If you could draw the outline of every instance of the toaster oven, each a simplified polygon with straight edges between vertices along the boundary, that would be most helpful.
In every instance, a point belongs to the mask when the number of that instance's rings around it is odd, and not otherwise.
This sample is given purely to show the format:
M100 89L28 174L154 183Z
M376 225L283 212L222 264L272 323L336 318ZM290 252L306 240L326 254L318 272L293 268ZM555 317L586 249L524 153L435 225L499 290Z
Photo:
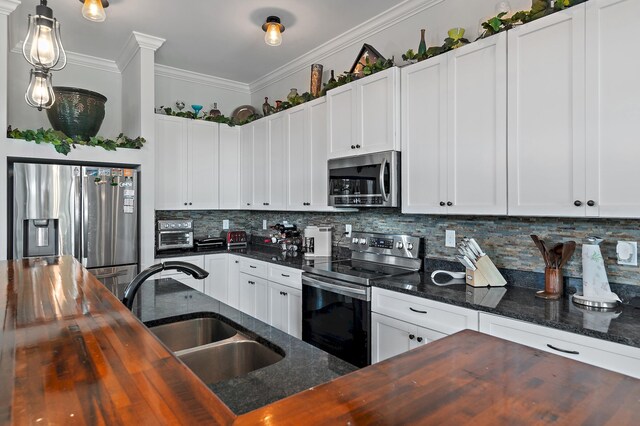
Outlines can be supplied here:
M158 251L174 249L190 249L194 247L193 230L193 224L192 220L158 220L156 244Z

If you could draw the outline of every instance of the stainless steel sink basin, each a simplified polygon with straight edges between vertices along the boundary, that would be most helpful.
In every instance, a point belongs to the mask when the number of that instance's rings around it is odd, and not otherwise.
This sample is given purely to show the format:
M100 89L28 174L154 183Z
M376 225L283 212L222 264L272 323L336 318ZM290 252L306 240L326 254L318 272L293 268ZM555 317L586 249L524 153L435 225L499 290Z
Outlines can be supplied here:
M228 339L234 336L238 333L236 329L218 319L206 317L207 318L197 318L151 327L150 329L171 351L175 352Z
M187 351L176 355L206 384L211 384L236 377L242 376L256 370L274 364L284 357L261 343L250 340L236 340L212 345Z

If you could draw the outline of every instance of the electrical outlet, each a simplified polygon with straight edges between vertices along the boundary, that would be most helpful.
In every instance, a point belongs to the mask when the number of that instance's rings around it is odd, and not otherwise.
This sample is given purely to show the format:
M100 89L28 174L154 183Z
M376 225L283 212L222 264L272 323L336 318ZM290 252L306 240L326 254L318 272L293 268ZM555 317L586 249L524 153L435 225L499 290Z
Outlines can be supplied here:
M229 228L229 220L223 220L223 230L228 230Z
M267 219L263 220L263 230L267 230L267 220L265 220Z
M617 263L620 265L634 266L638 266L638 253L637 242L622 241L618 241L616 249L617 257Z
M352 225L350 224L346 224L345 227L346 237L351 237L352 227Z
M456 246L456 241L455 230L446 230L445 233L445 247L450 247L455 248Z

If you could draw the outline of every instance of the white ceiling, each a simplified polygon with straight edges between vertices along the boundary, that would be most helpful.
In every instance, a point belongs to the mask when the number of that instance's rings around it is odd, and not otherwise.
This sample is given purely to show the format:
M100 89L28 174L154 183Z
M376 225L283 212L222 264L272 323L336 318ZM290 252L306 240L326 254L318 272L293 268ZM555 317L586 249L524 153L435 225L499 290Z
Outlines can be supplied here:
M61 23L62 39L66 50L116 61L132 30L167 39L156 55L156 63L246 83L250 83L354 27L403 2L399 0L224 0L110 0L110 6L106 9L107 19L104 23L91 23L81 16L82 5L79 0L50 0L49 5ZM11 41L13 46L23 39L26 32L27 15L34 12L39 0L22 0L22 4L11 16ZM271 47L264 43L261 26L268 15L279 15L286 28L281 47Z

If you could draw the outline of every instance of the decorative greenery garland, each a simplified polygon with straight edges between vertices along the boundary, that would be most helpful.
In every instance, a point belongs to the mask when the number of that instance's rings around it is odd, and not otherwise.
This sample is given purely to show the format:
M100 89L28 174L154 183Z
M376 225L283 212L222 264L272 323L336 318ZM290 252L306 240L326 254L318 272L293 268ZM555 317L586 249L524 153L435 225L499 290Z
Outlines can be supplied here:
M55 150L61 154L66 155L70 152L72 148L74 149L79 145L95 147L98 146L108 151L114 151L119 148L140 149L146 141L142 136L135 139L128 138L121 133L115 140L107 139L100 136L92 137L87 141L74 140L63 133L52 129L25 130L13 129L9 126L7 130L7 137L14 139L21 139L35 142L36 144L49 143L53 145Z

